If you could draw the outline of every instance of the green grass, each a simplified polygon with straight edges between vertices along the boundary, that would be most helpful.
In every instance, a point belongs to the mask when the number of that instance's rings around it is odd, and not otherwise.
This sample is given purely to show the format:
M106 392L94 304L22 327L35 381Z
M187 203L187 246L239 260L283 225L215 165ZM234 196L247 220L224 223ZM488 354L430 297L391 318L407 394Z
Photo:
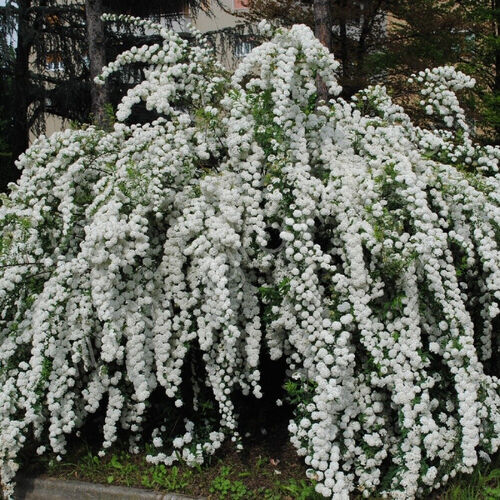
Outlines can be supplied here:
M165 492L173 492L205 496L212 500L319 500L323 498L314 491L314 484L305 478L305 468L296 455L291 445L285 444L271 450L269 445L257 444L242 453L237 453L228 445L219 456L212 459L211 463L192 469L182 464L171 467L151 464L145 460L145 455L132 455L125 451L116 449L101 459L84 443L80 443L60 462L43 457L31 463L29 473L64 479L75 479L100 483L139 487ZM441 489L425 496L425 500L500 500L500 459L498 453L491 464L480 464L473 474L457 476ZM356 495L353 500L363 498Z
M500 499L500 456L498 452L491 464L482 464L470 475L461 475L454 478L442 489L436 497L440 500L496 500Z
M205 496L211 499L232 500L292 500L319 500L323 498L315 493L313 483L305 478L305 469L290 444L280 447L273 455L266 445L258 445L243 453L237 453L228 445L218 457L214 457L208 464L193 469L183 464L167 467L162 464L151 464L146 461L145 454L131 455L127 451L116 449L110 451L106 456L101 458L85 443L79 443L59 462L51 458L43 457L30 461L30 467L25 469L25 474L43 476L69 480L74 479L99 483L139 487L165 492L173 492Z

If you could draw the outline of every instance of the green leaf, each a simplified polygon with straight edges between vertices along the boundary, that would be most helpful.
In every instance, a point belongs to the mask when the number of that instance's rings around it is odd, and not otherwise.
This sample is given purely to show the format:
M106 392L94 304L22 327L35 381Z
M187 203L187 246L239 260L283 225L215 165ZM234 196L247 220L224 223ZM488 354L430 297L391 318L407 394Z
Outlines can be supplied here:
M119 470L123 469L123 465L119 462L117 456L115 455L113 455L110 461L110 463L111 467L112 467Z

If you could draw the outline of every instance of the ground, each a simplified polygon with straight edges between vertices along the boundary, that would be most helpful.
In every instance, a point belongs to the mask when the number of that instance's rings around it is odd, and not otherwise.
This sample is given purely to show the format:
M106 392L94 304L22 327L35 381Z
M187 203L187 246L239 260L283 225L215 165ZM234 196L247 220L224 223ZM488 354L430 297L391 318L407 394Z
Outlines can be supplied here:
M256 438L247 440L245 448L240 454L228 443L205 465L196 469L181 465L168 468L162 465L151 465L145 459L145 454L132 455L119 447L112 448L104 458L97 456L97 447L85 440L74 441L62 461L58 462L54 458L42 457L24 466L24 473L51 477L146 488L166 492L174 492L207 497L211 500L225 499L230 500L318 500L323 498L315 493L313 483L305 478L306 467L289 442L283 427L275 426ZM500 457L498 453L491 464L482 466L471 476L464 476L456 478L444 488L425 500L491 500L500 499Z

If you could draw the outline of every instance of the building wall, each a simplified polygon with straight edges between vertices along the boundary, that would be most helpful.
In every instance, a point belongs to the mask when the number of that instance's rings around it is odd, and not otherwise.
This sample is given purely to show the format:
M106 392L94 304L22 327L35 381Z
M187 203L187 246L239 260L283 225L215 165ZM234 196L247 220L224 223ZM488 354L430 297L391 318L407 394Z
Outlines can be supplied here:
M228 12L238 12L245 8L243 5L241 0L224 0L221 2L225 8L220 7L213 1L212 11L210 14L200 11L196 19L193 20L193 24L199 31L204 32L219 30L225 28L234 26L238 22L238 18Z
M67 129L70 125L68 121L63 119L60 117L55 115L47 114L45 117L45 135L48 136L52 135L54 132L61 131ZM37 137L37 135L30 131L29 139L31 144Z

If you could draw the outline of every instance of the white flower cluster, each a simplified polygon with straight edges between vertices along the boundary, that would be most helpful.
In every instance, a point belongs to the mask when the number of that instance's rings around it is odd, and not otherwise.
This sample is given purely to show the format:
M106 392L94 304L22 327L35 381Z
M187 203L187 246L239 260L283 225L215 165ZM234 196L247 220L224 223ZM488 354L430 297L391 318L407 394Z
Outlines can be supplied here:
M500 445L500 387L496 376L500 290L500 204L499 149L474 145L453 91L472 82L449 67L423 73L427 97L440 113L447 105L464 133L458 140L447 131L416 128L402 108L393 104L383 87L370 87L349 103L339 98L318 105L317 84L321 78L334 96L341 90L334 76L338 64L305 26L276 30L271 40L253 50L229 79L199 36L190 44L151 22L146 27L159 33L164 43L128 51L104 71L104 77L128 63L147 64L146 79L124 97L112 132L89 128L41 137L18 161L23 176L0 205L0 469L6 496L11 495L19 453L29 437L39 453L65 454L67 440L96 412L103 412L103 452L115 442L119 431L128 433L131 451L136 452L147 428L153 424L151 462L170 464L180 458L195 466L230 438L241 448L238 419L240 397L261 398L268 382L261 377L261 354L287 360L286 396L295 409L289 428L291 439L325 498L346 499L355 491L404 499L426 495L459 472L470 472L480 458L494 454ZM158 117L149 124L133 124L133 106L142 102ZM178 421L185 423L185 431L176 437L174 430ZM154 401L160 393L161 411L154 414Z
M463 129L465 132L469 130L464 112L460 105L455 92L468 88L473 88L476 82L473 78L448 66L422 70L417 75L413 74L409 81L414 81L424 85L420 93L424 98L420 103L428 115L436 114L441 117L447 127L455 127Z

